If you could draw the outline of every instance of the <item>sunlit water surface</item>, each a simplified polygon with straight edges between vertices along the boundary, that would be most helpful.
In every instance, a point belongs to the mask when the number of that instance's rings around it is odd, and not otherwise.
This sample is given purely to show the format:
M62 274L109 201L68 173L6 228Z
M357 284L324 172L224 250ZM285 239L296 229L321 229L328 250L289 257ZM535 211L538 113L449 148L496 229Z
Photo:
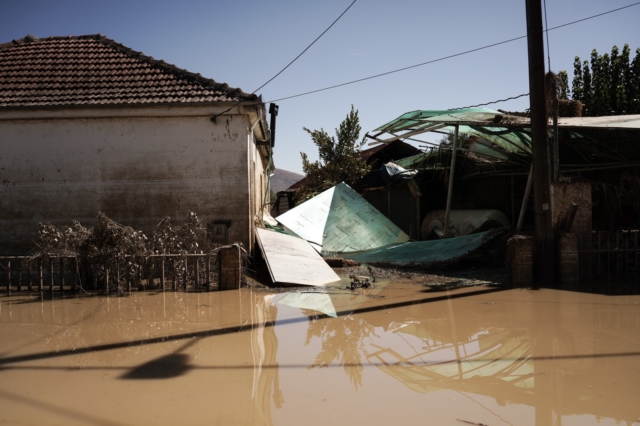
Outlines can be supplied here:
M484 286L444 291L403 283L383 283L370 290L352 291L334 289L328 296L318 295L312 302L333 305L338 318L329 317L311 307L301 308L278 303L286 294L245 290L214 293L137 293L130 297L92 297L42 301L27 295L0 298L0 424L187 425L450 425L481 424L490 425L592 425L640 424L640 296L605 296L548 290L498 290Z

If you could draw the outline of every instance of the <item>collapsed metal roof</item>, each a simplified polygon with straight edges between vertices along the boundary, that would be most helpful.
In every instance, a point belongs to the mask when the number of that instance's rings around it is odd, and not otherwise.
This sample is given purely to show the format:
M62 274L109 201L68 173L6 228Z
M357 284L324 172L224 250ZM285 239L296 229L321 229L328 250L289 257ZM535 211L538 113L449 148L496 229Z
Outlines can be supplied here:
M459 131L476 142L472 150L475 158L489 163L488 172L498 173L506 168L528 166L531 161L531 135L529 118L511 115L485 108L468 108L453 110L423 110L408 112L365 136L373 141L370 145L390 143L399 140L425 141L414 139L425 132L451 133L457 125ZM563 172L634 166L640 165L640 115L559 118L558 122L560 167ZM422 153L396 162L403 167L424 170L440 170L449 162L451 146L441 144ZM463 155L471 149L461 148L459 154ZM550 125L550 137L553 130Z

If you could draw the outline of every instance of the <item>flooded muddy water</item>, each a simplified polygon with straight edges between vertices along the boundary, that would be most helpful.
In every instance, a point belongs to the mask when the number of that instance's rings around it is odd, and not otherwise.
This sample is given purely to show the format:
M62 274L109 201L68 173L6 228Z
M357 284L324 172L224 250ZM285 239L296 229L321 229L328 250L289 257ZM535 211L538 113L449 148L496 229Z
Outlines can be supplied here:
M41 301L26 295L0 298L0 423L12 425L143 425L345 425L590 425L640 424L640 296L606 296L549 290L505 290L486 287L471 287L439 291L434 288L394 282L354 291L333 289L326 293L275 293L246 290L211 293L137 293L130 297L91 297Z

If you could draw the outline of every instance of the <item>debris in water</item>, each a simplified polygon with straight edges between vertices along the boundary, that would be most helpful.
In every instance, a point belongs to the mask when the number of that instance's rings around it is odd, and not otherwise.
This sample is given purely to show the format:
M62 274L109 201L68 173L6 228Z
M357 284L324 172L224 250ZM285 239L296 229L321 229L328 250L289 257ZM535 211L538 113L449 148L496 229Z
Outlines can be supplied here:
M350 285L351 286L346 288L348 289L355 290L355 289L360 288L371 288L371 285L369 281L369 277L365 276L349 275L349 277L352 281Z
M465 423L474 425L479 426L489 426L487 425L482 423L478 423L464 420L460 419L457 419L457 420Z

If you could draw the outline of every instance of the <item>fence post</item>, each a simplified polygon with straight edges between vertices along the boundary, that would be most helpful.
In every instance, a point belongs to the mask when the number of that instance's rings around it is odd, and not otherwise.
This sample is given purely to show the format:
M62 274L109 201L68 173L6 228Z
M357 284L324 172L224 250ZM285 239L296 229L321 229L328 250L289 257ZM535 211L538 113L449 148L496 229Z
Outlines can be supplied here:
M199 278L200 274L200 270L199 263L200 257L197 257L195 258L196 262L196 268L194 285L194 289L197 290L199 289L200 285Z
M119 285L120 281L120 276L119 261L120 260L116 259L116 291L119 291L120 287Z
M59 264L60 272L60 292L63 293L64 291L64 257L61 257L60 260Z
M206 274L207 276L205 281L207 286L207 291L210 291L211 287L210 276L210 254L207 254L206 258Z
M54 265L53 258L50 257L49 259L50 279L50 293L53 297L54 291Z
M80 278L80 289L84 291L84 284L86 284L87 276L87 263L86 258L82 258L82 264Z
M24 267L23 261L20 261L16 260L16 263L18 266L17 270L18 274L18 279L16 285L16 291L20 292L21 290L22 292L22 285L23 265Z
M161 284L163 292L165 291L165 262L164 255L161 259Z
M176 260L175 256L172 260L173 269L173 273L172 277L173 281L173 290L176 291L177 291L177 273L176 264Z
M18 274L18 279L16 285L16 291L19 292L22 290L22 272L23 262L17 260L16 263L18 266L17 270Z
M187 292L188 286L188 258L186 255L184 261L185 265L184 276L184 291Z
M30 293L33 289L33 276L31 266L32 268L32 261L29 261L28 264L29 277L28 290Z
M9 260L7 260L7 285L6 289L7 289L8 296L11 296L11 261Z
M105 287L106 293L108 296L109 292L109 267L107 266L105 266Z
M219 290L239 289L241 282L241 273L242 269L241 260L241 253L240 248L236 245L232 245L232 246L221 248L218 253L219 265L219 281L218 286Z
M43 263L43 258L40 258L39 265L39 290L41 295L41 299L43 296L44 286L44 282Z

